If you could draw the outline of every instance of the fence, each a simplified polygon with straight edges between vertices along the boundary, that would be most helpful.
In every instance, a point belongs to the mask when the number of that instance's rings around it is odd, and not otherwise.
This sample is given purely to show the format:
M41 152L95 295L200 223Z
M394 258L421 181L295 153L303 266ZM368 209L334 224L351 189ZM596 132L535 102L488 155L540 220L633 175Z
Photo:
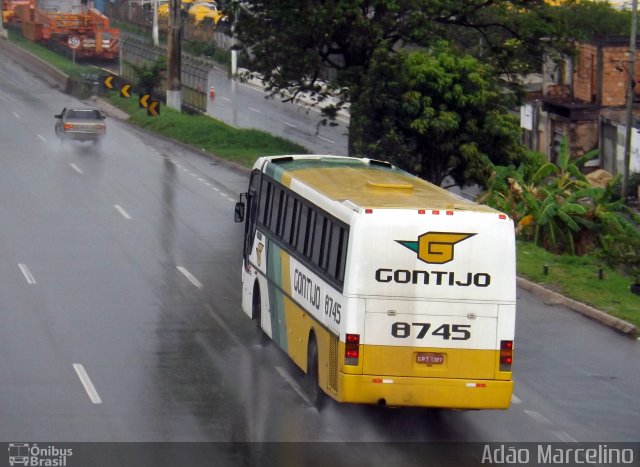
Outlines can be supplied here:
M209 23L203 22L196 24L185 15L183 15L181 27L182 35L182 39L201 42L213 45L217 49L229 51L232 45L232 39L229 33L230 24L227 22L220 22L216 28ZM138 1L131 0L129 1L122 1L115 3L107 2L106 9L106 13L108 17L133 24L145 28L151 36L152 21L153 13L150 2ZM158 19L159 28L161 32L166 32L167 28L167 18L161 15Z
M203 111L207 109L207 88L209 71L215 66L213 62L202 58L183 53L181 57L182 64L181 71L181 95L183 105ZM138 66L150 66L163 57L167 57L167 49L161 46L157 48L149 42L130 36L125 35L121 40L122 78L131 82L136 82L138 78L132 64ZM167 84L163 82L162 87L159 91L164 95Z

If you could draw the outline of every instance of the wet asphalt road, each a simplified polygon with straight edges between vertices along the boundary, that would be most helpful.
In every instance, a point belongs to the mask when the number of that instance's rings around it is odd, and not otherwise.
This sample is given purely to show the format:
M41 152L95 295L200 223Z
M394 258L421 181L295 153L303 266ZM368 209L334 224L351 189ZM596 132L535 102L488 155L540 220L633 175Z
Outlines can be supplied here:
M515 370L516 390L510 411L463 412L330 405L320 413L310 406L301 388L301 374L274 345L260 346L252 323L240 310L241 225L233 223L233 207L239 193L246 189L247 174L108 118L108 137L99 148L85 143L60 145L53 134L54 114L77 101L48 87L4 57L0 56L0 377L0 441L200 441L245 442L249 441L478 442L607 442L639 440L640 344L558 306L546 305L527 292L519 290ZM363 465L423 465L413 452L383 443L357 448ZM340 453L353 452L355 447L343 447Z
M275 96L269 99L262 88L250 83L228 79L226 71L215 69L209 73L208 84L210 89L213 85L216 99L207 101L207 114L235 127L244 128L256 128L272 134L281 136L299 144L316 154L348 155L348 118L341 114L330 124L322 125L323 118L317 107L305 105L302 99L299 106L288 102L282 102L283 98Z

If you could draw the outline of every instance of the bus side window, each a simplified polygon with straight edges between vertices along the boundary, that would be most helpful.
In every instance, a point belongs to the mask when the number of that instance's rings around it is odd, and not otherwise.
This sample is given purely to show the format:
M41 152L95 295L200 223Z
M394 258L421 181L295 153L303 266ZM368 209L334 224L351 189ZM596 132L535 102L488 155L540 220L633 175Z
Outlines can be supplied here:
M282 190L274 186L272 188L272 193L271 210L267 225L266 225L271 232L276 233L277 225L280 213L281 202L282 198Z
M332 230L333 222L325 217L323 229L322 244L319 261L319 265L322 270L326 271L328 267L331 244Z
M299 208L300 204L298 200L294 197L291 203L291 210L290 215L287 216L286 221L284 227L284 239L294 250L296 246L295 242L296 238L297 228L299 217Z
M300 208L300 212L296 237L296 250L301 254L305 255L305 248L307 236L307 229L308 225L310 208L306 205L302 204Z
M313 229L313 238L311 252L311 260L315 265L320 266L321 258L322 254L323 244L326 222L326 217L320 214L316 214L315 222Z
M263 225L268 226L268 220L270 215L271 209L271 199L273 188L271 184L265 181L262 185L261 193L260 198L260 207L259 211L261 215L260 221Z
M289 211L289 207L291 204L289 195L285 191L281 191L280 203L280 214L279 219L277 225L277 234L279 238L285 239L285 235L287 220L291 218L291 214Z
M347 251L348 243L348 231L341 227L339 237L339 241L335 248L338 253L337 264L336 277L341 284L344 279L344 276L346 264Z
M313 239L315 224L316 212L310 207L306 207L307 215L305 232L304 241L304 248L303 253L305 257L310 258L312 250L313 243Z
M333 278L338 278L338 263L340 243L340 239L341 229L335 222L331 224L331 233L330 240L328 243L328 258L327 271Z

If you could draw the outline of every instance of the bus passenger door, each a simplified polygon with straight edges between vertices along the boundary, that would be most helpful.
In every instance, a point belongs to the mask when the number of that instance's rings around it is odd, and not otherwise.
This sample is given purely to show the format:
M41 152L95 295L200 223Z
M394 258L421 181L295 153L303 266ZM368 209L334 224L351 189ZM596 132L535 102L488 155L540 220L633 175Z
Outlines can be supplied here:
M243 258L246 266L247 266L253 245L257 219L259 188L260 188L261 174L260 172L254 172L251 177L250 185L247 195L247 207L244 239Z

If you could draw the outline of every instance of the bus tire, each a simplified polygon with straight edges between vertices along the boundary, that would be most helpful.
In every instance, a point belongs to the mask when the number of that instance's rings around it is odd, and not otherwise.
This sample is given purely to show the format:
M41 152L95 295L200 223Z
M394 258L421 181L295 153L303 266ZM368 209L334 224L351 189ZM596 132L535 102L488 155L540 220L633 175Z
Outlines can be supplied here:
M255 320L257 328L257 333L258 341L261 346L267 345L268 341L268 337L263 330L261 325L262 317L262 310L260 288L258 283L256 280L254 287L252 301L252 319Z
M315 407L319 411L323 408L325 400L325 395L319 384L319 359L316 339L314 334L312 333L309 338L307 357L307 391L310 401Z

